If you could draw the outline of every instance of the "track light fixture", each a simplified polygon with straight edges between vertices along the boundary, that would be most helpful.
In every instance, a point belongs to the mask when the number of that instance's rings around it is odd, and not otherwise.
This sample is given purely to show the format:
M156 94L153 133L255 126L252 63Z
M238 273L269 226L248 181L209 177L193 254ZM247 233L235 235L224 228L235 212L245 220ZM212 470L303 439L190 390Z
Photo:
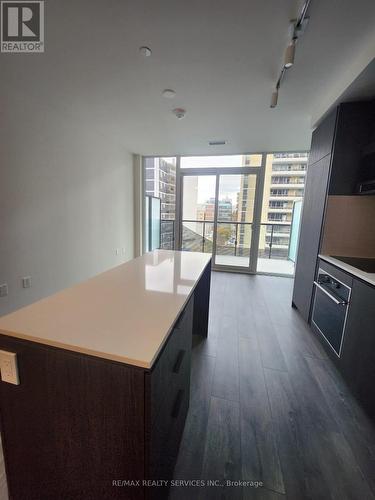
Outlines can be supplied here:
M299 38L303 33L306 27L309 18L306 16L311 0L306 0L302 8L300 15L297 20L293 21L294 25L293 30L293 34L290 42L286 49L284 57L284 64L280 72L279 77L275 86L275 90L272 94L271 99L271 103L270 107L273 108L277 107L279 89L284 76L287 69L291 68L294 64L296 44Z
M294 65L295 51L296 41L293 39L286 49L285 54L284 67L288 69L289 68Z
M277 106L278 98L278 90L276 89L272 94L271 98L271 102L270 106L271 108L275 108Z

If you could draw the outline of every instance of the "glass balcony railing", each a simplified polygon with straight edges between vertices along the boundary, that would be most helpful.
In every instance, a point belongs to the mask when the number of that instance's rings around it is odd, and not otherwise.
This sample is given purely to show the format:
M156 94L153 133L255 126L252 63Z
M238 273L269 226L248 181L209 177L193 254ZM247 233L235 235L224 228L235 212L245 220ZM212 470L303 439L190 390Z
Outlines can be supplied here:
M217 226L216 253L218 255L240 256L249 257L250 253L252 232L252 223L246 222L218 221ZM288 259L291 224L289 223L276 222L276 223L261 223L258 257L270 259ZM212 253L213 249L213 243L214 221L188 220L184 220L182 223L182 250Z
M175 245L175 220L160 220L160 249L173 250Z
M279 259L288 260L290 239L291 223L273 222L268 222L266 223L261 223L260 238L259 243L258 258Z
M213 247L213 237L214 225L213 221L191 220L182 220L182 236L181 249L187 251L210 253L212 253Z

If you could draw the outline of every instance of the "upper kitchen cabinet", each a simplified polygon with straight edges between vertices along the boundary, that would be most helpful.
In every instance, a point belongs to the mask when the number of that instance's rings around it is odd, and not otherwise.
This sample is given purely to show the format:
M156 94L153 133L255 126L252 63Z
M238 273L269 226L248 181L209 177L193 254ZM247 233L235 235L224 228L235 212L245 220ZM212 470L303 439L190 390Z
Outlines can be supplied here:
M309 166L313 165L318 161L332 152L333 145L336 127L337 111L336 107L323 121L314 131L312 135L312 139L309 158Z
M333 195L350 195L355 193L360 176L361 160L364 150L370 142L373 133L375 120L375 107L373 101L364 101L366 102L345 103L340 105L337 110L337 117L332 152L332 163L328 194Z

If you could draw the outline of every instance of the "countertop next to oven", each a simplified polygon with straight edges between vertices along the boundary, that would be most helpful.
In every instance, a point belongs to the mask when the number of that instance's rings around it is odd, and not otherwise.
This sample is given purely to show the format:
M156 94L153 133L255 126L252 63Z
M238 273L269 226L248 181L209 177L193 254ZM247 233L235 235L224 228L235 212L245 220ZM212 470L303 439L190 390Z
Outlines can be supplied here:
M322 254L319 254L319 258L329 263L330 263L352 275L361 279L374 286L375 286L375 273L368 273L357 268L331 256Z

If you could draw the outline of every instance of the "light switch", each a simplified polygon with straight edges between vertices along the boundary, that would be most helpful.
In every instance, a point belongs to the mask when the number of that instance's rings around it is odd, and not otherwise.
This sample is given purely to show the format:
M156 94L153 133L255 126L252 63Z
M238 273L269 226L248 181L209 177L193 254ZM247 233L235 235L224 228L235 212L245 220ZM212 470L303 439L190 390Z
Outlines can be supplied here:
M4 297L8 295L8 285L5 283L0 285L0 297Z
M16 353L5 351L0 350L0 363L1 381L16 385L20 384L18 372L17 357Z
M22 284L23 288L30 288L31 286L31 276L27 276L27 277L22 278Z

